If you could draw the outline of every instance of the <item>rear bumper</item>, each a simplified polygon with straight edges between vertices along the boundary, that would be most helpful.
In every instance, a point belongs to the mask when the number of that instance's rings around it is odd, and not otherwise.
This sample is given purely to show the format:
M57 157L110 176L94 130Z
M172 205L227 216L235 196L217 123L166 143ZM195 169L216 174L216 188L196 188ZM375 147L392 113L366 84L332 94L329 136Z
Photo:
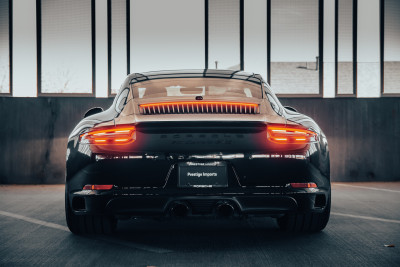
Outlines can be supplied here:
M126 159L117 159L102 160L92 164L83 169L67 182L70 204L75 214L105 214L135 216L147 216L151 217L168 216L176 203L182 203L188 207L188 215L215 215L217 207L222 203L228 204L233 207L235 216L257 215L276 216L292 212L307 211L323 211L330 193L330 180L313 166L307 158L302 159L276 158L243 159L224 159L228 166L228 186L215 188L178 188L178 161L142 159L138 160ZM82 190L85 184L114 184L113 189L108 191ZM290 187L290 182L315 182L318 187L297 189Z
M276 216L294 212L309 211L322 212L325 207L328 192L324 192L318 190L314 193L306 192L294 194L270 195L253 195L255 194L229 196L225 195L206 195L166 196L152 195L146 196L140 195L120 196L116 196L112 194L94 195L90 196L76 192L73 197L73 202L78 198L84 198L84 208L73 209L75 214L90 214L97 215L101 214L116 215L124 215L142 217L156 217L169 216L173 207L178 203L188 206L188 216L207 215L212 216L217 215L217 207L222 204L227 204L233 207L235 216L257 215ZM324 201L316 201L317 196Z

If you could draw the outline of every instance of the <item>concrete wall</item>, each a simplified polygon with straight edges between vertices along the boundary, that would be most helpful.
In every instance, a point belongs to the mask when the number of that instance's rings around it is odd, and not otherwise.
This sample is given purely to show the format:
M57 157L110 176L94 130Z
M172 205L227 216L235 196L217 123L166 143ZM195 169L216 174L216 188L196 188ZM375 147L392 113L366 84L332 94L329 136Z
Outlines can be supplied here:
M400 98L350 99L308 99L282 98L281 102L285 105L293 106L303 113L311 116L321 126L328 138L331 157L331 172L333 181L387 181L400 180ZM25 184L63 183L64 179L66 140L68 135L75 125L81 118L85 111L94 106L99 106L106 108L112 103L111 99L49 97L29 98L16 98L0 97L0 184Z

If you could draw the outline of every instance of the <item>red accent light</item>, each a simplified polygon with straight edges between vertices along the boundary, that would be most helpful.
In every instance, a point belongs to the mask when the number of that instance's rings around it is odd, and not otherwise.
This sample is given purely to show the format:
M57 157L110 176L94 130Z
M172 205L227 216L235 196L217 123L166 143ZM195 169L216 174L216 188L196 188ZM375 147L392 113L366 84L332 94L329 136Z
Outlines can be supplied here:
M83 190L109 190L113 188L113 185L85 185L83 188Z
M180 102L167 102L155 103L145 104L141 104L140 107L159 107L165 105L194 105L201 104L220 105L237 105L248 106L254 108L258 108L258 104L250 103L235 102L217 101L182 101Z
M289 126L274 124L269 124L267 127L267 137L269 141L280 144L307 144L311 142L316 142L318 139L318 134L313 131L297 126Z
M99 145L124 145L135 141L136 136L135 135L136 130L135 126L120 125L122 126L115 126L99 128L97 129L95 128L84 134L80 135L80 142L83 143Z
M312 183L290 183L291 187L294 188L317 188L317 187L316 183L310 182Z

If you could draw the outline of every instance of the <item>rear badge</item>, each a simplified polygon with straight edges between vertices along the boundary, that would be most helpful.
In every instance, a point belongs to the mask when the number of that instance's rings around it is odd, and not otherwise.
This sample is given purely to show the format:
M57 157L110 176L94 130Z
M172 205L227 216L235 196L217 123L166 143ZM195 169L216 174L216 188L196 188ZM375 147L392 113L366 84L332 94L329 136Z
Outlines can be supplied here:
M196 96L196 98L194 99L199 100L203 100L203 97L201 96Z

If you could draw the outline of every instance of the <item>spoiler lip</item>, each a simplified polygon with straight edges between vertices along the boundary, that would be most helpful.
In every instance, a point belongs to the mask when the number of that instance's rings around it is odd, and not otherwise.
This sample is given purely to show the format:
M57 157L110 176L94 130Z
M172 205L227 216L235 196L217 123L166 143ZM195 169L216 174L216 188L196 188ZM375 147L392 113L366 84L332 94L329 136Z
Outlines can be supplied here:
M179 97L175 97L177 96L171 97L159 97L139 99L137 98L133 98L133 102L134 102L139 105L144 105L158 103L181 102L196 102L200 103L205 102L225 102L240 103L257 104L261 104L263 100L263 98L246 97L235 97L229 96L217 97L203 96L203 100L196 100L195 96Z

